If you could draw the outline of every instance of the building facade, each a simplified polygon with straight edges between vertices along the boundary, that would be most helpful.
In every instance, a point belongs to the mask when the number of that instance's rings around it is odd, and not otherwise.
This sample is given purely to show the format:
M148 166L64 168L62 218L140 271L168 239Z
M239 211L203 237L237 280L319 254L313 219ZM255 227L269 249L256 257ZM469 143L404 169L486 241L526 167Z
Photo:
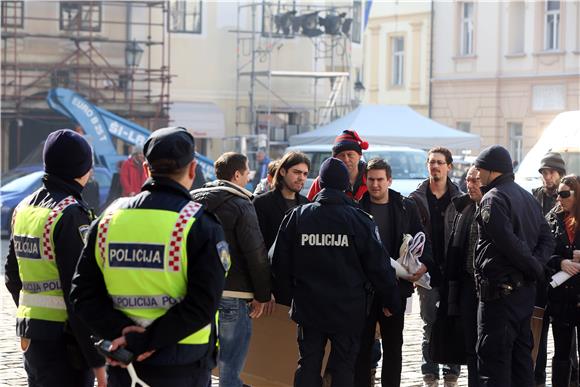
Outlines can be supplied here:
M431 4L427 2L415 2L373 2L367 29L365 33L365 45L364 49L365 67L364 77L367 90L365 102L375 104L386 104L407 105L427 117L429 110L429 78L430 62Z
M359 0L323 1L236 2L193 0L171 0L151 2L104 1L52 1L48 2L2 1L2 172L25 159L51 130L73 124L48 108L45 99L50 88L63 87L75 90L93 103L152 130L165 125L184 125L200 139L198 151L213 158L228 150L250 151L259 147L272 147L275 154L282 151L290 135L307 130L350 109L354 94L352 86L355 70L361 68L363 2ZM128 54L138 54L140 60L129 63ZM129 151L120 144L119 152Z
M449 126L481 135L482 147L494 144L507 146L515 160L519 161L534 144L544 129L557 114L563 111L580 109L580 1L550 1L472 2L461 1L447 2L434 2L433 59L431 112L432 118Z

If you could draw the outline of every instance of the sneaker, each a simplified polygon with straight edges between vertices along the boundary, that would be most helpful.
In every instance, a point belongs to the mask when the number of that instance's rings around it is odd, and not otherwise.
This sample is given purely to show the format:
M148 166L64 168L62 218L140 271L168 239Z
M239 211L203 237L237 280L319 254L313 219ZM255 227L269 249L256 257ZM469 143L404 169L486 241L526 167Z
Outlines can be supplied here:
M458 385L458 377L457 375L449 374L448 375L444 375L444 387L457 387Z
M423 382L424 382L423 386L426 387L438 387L438 379L436 376L436 375L431 374L427 374L423 376Z

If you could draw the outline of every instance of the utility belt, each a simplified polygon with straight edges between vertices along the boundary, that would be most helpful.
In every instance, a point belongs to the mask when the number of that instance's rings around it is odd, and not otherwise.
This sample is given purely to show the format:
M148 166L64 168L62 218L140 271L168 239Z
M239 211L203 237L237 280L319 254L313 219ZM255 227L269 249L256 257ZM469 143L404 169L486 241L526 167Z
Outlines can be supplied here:
M476 285L477 285L477 290L479 301L491 301L503 298L513 293L522 287L532 285L534 282L524 281L496 281L478 278Z

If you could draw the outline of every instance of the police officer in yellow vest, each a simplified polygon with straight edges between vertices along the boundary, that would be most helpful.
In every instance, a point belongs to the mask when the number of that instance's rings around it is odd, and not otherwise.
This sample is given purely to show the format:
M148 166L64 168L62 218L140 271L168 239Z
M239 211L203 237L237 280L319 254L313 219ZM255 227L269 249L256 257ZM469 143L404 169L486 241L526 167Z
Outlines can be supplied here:
M83 240L92 219L89 209L81 197L81 193L89 178L92 165L92 151L86 140L75 132L68 129L61 129L50 134L45 143L43 153L44 169L43 186L25 199L17 206L12 219L12 234L5 270L6 285L18 307L16 331L21 340L29 386L58 387L92 386L96 374L99 386L106 385L104 359L94 350L88 329L72 313L68 296L74 271L83 246Z
M229 262L229 253L223 230L216 218L191 199L188 191L195 177L194 137L183 128L164 128L153 132L143 146L147 169L152 176L143 184L141 193L131 198L123 198L113 203L92 226L73 281L72 297L76 312L99 336L113 341L112 350L122 346L137 356L133 364L139 377L152 386L207 386L210 378L210 370L215 364L215 320ZM109 386L130 386L129 374L123 367L108 367Z

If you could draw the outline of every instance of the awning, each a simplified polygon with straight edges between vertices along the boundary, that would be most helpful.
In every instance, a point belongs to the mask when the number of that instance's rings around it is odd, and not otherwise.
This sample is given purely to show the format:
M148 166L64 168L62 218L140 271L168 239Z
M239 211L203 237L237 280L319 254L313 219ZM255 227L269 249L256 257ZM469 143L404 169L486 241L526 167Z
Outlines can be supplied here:
M196 138L223 138L225 135L225 120L224 115L220 108L215 103L207 102L173 102L170 107L169 116L171 121L171 125L184 127L193 134Z

